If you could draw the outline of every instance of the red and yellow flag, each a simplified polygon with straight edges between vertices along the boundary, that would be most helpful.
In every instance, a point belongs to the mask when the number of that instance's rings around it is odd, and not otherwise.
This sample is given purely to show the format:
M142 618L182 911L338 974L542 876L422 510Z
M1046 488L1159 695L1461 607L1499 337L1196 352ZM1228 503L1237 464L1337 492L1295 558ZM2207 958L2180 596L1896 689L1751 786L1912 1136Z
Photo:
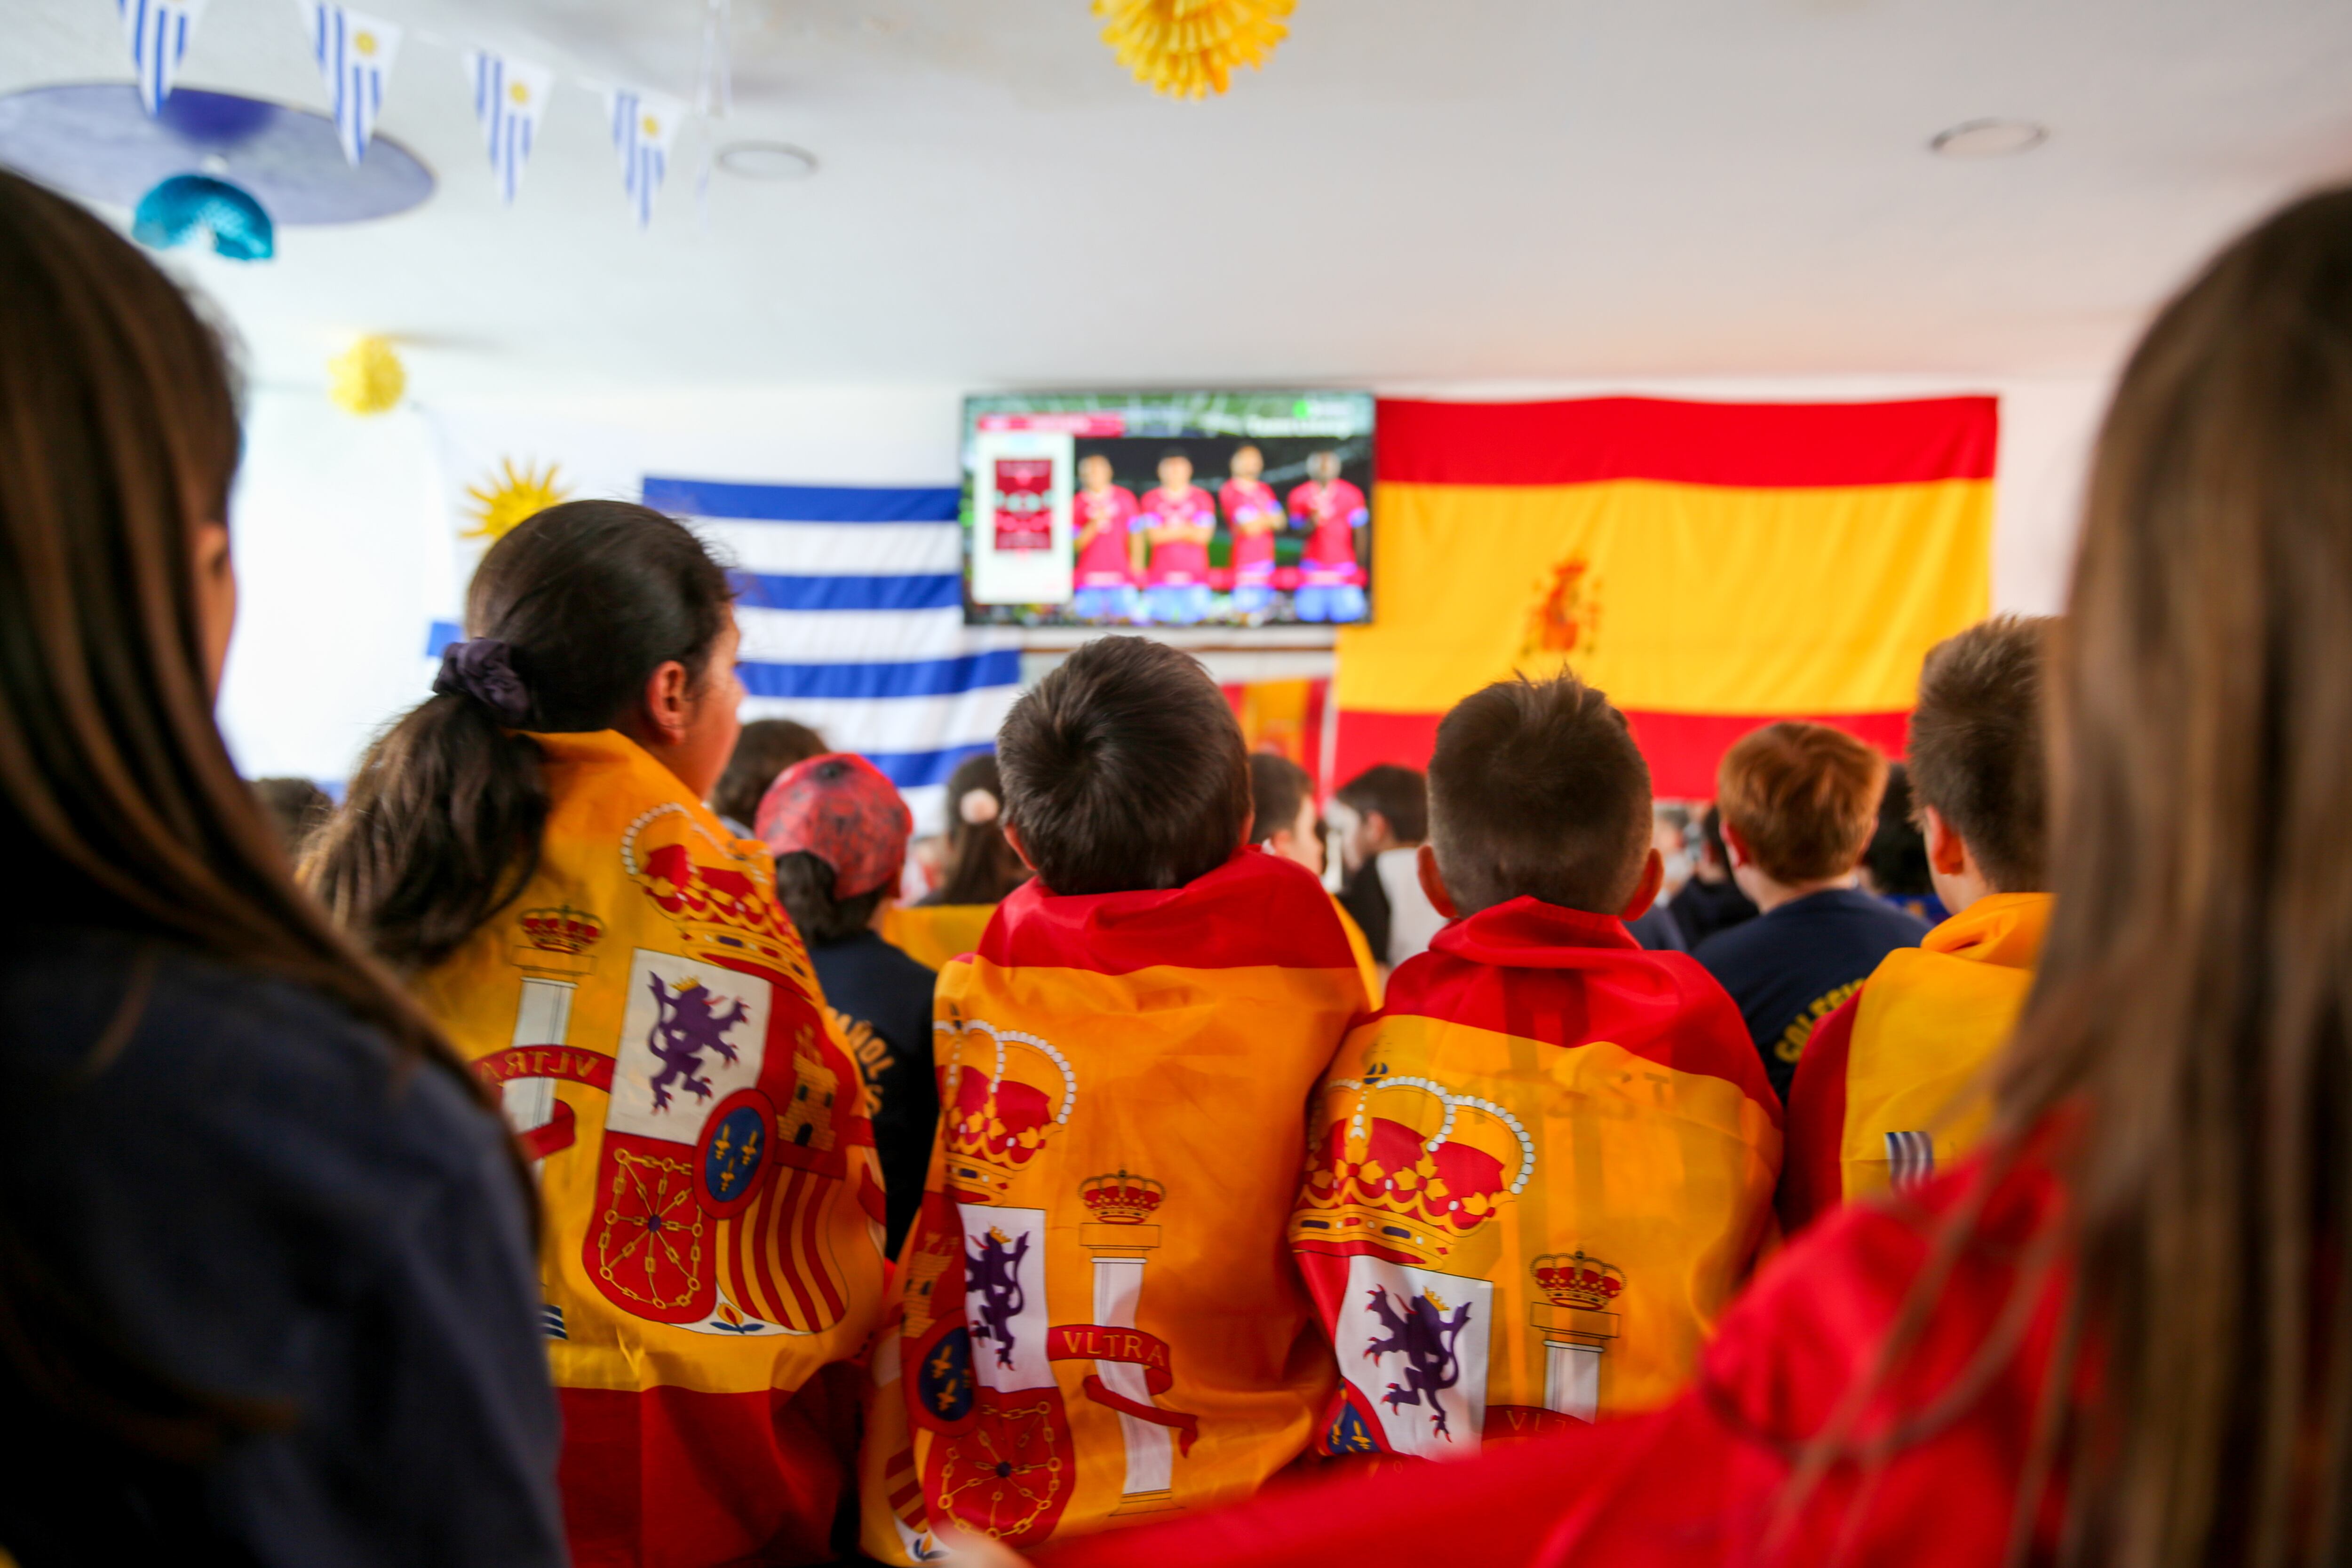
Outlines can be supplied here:
M569 1538L577 1561L681 1568L737 1561L825 1562L834 1511L850 1481L850 1411L813 1385L826 1367L856 1356L874 1326L882 1295L882 1193L856 1067L833 1030L800 938L773 896L772 860L760 843L735 840L671 773L626 737L608 732L537 735L552 803L537 868L520 896L416 984L420 999L485 1081L501 1091L508 1116L541 1173L541 1270L551 1363L565 1420L562 1475Z
M1512 405L1385 401L1380 404L1374 538L1376 623L1340 630L1334 696L1339 709L1337 778L1345 779L1377 761L1425 766L1439 717L1459 698L1517 670L1539 677L1569 665L1628 714L1663 797L1710 798L1720 753L1747 730L1780 717L1823 718L1899 753L1922 656L1935 643L1988 612L1997 402L1988 396L1837 404L1714 404L1624 397Z
M1643 951L1616 920L1520 897L1452 925L1391 977L1386 1010L1351 1031L1325 1083L1291 1238L1337 1354L1343 1383L1318 1436L1325 1452L1453 1458L1476 1455L1482 1443L1665 1404L1688 1382L1703 1338L1748 1268L1766 1229L1781 1148L1777 1103L1734 1003L1686 955Z
M1244 1497L1305 1448L1334 1381L1329 1357L1283 1239L1304 1153L1306 1105L1364 995L1328 894L1304 869L1252 849L1182 889L1057 898L1031 883L1005 899L976 953L941 972L935 999L943 1123L923 1211L907 1239L872 1364L876 1386L863 1460L864 1550L890 1563L918 1562L953 1529L1023 1546Z
M954 958L975 950L996 908L992 904L931 904L908 905L894 904L886 908L877 925L877 933L921 964L936 970Z
M1827 1207L1916 1183L1963 1157L1981 1138L1991 1115L1984 1071L2006 1043L2030 989L2052 906L2051 894L2025 893L1989 894L1934 928L1917 946L1891 952L1851 1000L1814 1032L1792 1083L1790 1099L1790 1177L1780 1210L1793 1230Z

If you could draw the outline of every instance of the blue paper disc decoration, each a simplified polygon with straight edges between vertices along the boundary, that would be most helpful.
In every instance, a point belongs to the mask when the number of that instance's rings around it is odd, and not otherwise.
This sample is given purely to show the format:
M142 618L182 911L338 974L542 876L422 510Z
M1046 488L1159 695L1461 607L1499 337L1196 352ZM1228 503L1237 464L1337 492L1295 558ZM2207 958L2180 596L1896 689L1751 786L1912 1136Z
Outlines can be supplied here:
M171 248L207 236L214 250L225 258L242 261L265 261L274 255L274 224L255 197L226 181L202 174L180 174L164 179L142 196L133 214L132 238L153 248Z

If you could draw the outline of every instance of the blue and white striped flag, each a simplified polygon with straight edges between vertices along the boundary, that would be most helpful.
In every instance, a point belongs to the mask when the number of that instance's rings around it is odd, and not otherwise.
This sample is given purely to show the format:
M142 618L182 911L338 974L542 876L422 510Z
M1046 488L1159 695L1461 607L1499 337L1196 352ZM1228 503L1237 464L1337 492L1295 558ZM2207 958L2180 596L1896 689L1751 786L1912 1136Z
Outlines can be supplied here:
M484 133L493 173L503 202L511 205L530 154L543 110L554 81L551 70L521 60L479 51L467 51L463 60L473 89L475 113Z
M349 162L360 164L382 109L385 86L403 32L395 24L320 0L297 0L304 14L311 51L327 87L341 144Z
M654 199L665 177L668 153L687 110L681 101L663 95L633 89L614 89L607 94L613 144L622 162L625 183L639 229L649 227Z
M205 8L206 0L116 0L130 48L142 105L150 117L156 115L170 93L194 27Z

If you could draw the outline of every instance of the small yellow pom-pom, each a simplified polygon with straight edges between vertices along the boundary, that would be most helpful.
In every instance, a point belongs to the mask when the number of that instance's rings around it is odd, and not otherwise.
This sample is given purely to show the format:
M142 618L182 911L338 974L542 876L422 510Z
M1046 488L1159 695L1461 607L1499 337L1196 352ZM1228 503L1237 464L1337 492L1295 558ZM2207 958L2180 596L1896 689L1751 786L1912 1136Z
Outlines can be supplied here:
M1226 91L1232 71L1240 66L1259 67L1287 32L1281 20L1292 11L1294 0L1093 0L1094 14L1108 20L1101 37L1139 80L1167 96L1196 99Z
M370 415L386 412L398 404L405 390L405 370L388 341L378 335L360 339L349 350L329 361L330 395L338 406L356 414Z

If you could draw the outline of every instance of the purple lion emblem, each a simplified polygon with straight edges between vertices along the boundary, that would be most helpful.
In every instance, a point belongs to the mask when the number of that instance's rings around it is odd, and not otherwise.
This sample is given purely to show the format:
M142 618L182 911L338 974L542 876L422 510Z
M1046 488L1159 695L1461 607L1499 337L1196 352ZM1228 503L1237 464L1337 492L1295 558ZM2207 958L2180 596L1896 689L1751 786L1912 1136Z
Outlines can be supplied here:
M1391 1352L1404 1355L1403 1384L1391 1383L1381 1401L1392 1409L1406 1405L1422 1406L1425 1395L1434 1431L1451 1439L1450 1428L1438 1395L1456 1385L1461 1372L1454 1343L1471 1314L1467 1303L1446 1314L1443 1302L1429 1292L1398 1301L1390 1297L1384 1287L1374 1285L1368 1305L1388 1332L1388 1338L1372 1340L1366 1347L1366 1355L1373 1360Z
M967 1284L980 1292L982 1303L978 1314L980 1324L974 1336L992 1342L998 1366L1010 1367L1015 1342L1011 1322L1025 1309L1025 1293L1017 1275L1032 1239L1025 1232L1011 1246L1002 1232L992 1227L980 1240L978 1252L968 1259Z
M649 978L658 1018L647 1036L647 1047L663 1066L651 1081L654 1110L667 1110L671 1101L669 1086L674 1082L705 1101L714 1092L708 1081L698 1075L705 1051L717 1051L730 1064L738 1061L738 1053L723 1036L746 1017L743 1002L736 998L724 1012L716 1009L717 998L698 981L687 978L673 993L657 974Z

